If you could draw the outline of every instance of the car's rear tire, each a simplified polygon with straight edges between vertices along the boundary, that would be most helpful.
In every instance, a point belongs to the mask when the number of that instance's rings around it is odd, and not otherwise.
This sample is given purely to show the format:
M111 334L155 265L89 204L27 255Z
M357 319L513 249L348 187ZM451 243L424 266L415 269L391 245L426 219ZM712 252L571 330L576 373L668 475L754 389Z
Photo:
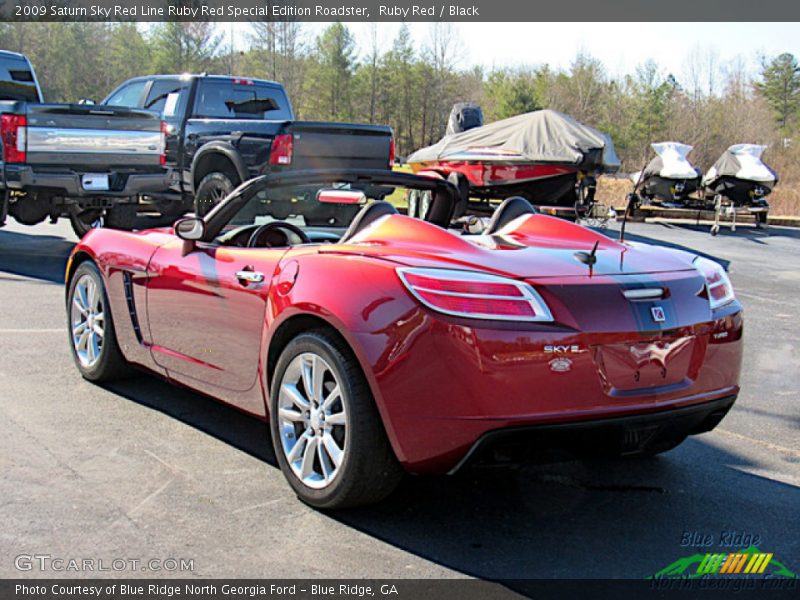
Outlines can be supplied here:
M95 382L106 382L121 378L130 373L128 364L121 352L116 338L113 320L102 276L96 265L90 261L85 261L78 266L69 283L67 299L68 333L72 355L78 370L85 379Z
M200 217L204 216L209 212L223 199L232 192L237 183L238 179L229 173L218 171L214 171L204 176L199 183L196 189L194 203L195 214Z
M375 503L387 497L397 486L402 476L402 470L392 450L365 377L351 350L337 337L327 330L317 330L300 334L289 343L280 355L273 375L270 398L271 428L274 449L282 472L300 499L310 505L322 509L340 509Z

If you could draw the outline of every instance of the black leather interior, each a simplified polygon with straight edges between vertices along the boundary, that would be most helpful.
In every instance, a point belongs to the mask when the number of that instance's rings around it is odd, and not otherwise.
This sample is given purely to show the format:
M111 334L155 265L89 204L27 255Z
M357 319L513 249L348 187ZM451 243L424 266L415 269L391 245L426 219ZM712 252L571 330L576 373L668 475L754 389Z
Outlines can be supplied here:
M365 205L354 218L347 230L340 240L340 243L347 243L351 238L381 217L398 213L394 206L388 202L384 201L375 201Z
M444 190L436 190L432 192L431 204L427 214L425 220L440 227L449 228L453 217L456 204L456 198L451 194Z
M520 216L527 214L534 214L537 212L527 199L520 196L514 196L506 199L494 212L487 227L483 233L487 235L492 235Z

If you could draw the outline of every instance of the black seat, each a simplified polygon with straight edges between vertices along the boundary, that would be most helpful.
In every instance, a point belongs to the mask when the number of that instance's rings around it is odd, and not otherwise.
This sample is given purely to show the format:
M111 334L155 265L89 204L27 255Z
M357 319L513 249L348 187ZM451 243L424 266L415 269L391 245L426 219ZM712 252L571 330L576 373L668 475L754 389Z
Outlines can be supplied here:
M506 199L502 203L494 212L487 227L484 231L484 234L489 235L495 234L509 223L519 217L526 214L537 214L536 209L532 206L528 200L520 196L514 196Z
M457 198L447 190L436 190L431 192L432 196L431 203L428 213L425 217L426 221L446 229L450 227L454 214Z
M374 201L363 207L356 215L348 228L340 240L340 244L348 241L358 233L380 218L389 215L398 214L396 208L388 202L384 201Z

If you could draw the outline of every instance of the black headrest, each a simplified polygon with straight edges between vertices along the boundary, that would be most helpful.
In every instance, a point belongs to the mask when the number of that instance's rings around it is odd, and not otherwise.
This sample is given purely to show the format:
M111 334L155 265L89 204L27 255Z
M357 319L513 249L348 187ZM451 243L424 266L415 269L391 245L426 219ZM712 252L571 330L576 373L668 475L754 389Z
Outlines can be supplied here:
M455 199L453 195L447 191L438 189L429 193L433 194L432 195L430 207L426 216L425 220L440 227L447 229L450 225L453 218L455 206Z
M394 206L388 202L384 201L374 201L364 206L356 215L345 233L340 240L340 244L348 241L358 233L381 217L398 213Z
M506 199L494 212L487 227L484 231L484 234L490 235L494 234L512 221L521 216L527 214L534 214L538 211L530 204L528 200L520 196L514 196Z

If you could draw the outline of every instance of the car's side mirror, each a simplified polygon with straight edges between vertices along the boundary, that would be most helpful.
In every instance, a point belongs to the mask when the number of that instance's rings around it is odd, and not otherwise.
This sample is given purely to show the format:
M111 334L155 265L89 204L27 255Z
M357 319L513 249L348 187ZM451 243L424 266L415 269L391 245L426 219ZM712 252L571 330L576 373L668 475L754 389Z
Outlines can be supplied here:
M183 246L181 253L184 257L194 249L195 242L202 240L206 233L206 222L199 217L184 217L175 221L174 227L176 235L183 240Z
M183 252L184 256L193 250L196 242L203 239L206 230L204 220L198 217L191 216L179 219L174 225L174 229L175 235L184 241Z
M174 228L175 234L180 238L187 241L197 241L202 239L205 233L205 223L202 218L191 216L193 217L184 217L175 222Z

